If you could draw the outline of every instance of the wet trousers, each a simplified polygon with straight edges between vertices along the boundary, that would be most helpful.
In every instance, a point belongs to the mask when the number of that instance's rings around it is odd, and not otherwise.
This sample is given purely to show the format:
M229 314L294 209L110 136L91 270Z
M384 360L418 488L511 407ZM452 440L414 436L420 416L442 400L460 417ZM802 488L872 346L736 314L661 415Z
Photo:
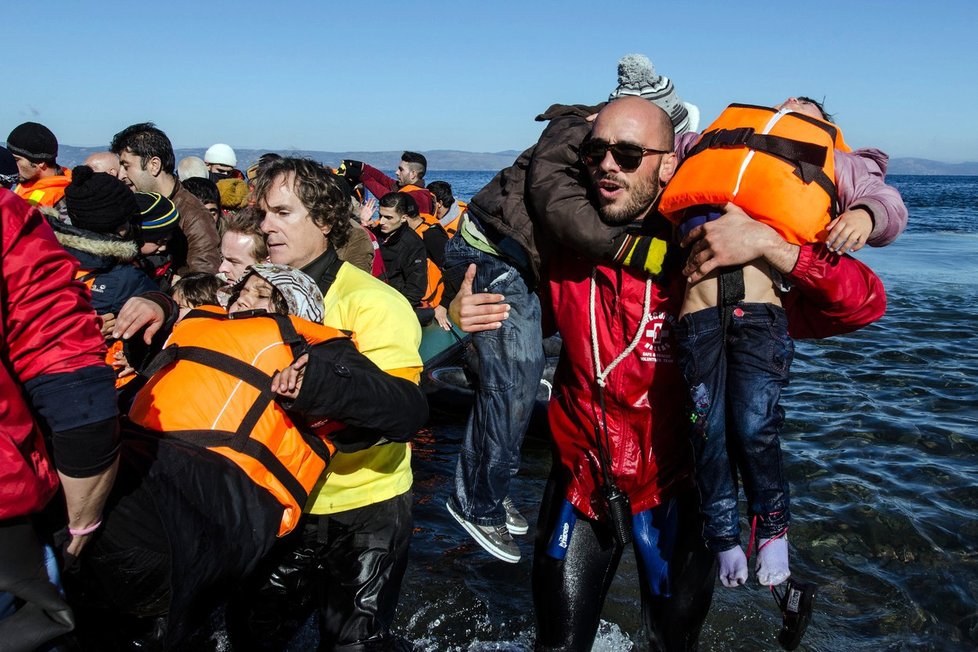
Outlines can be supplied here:
M281 540L228 606L228 630L235 650L284 650L314 610L318 611L320 641L318 649L354 652L395 649L397 642L390 632L407 563L412 526L412 491L375 504L331 515L306 515L294 532Z
M72 611L50 579L46 563L44 549L37 536L33 521L28 517L18 517L0 521L0 649L16 652L31 651L73 629L75 620Z
M552 473L545 491L539 518L532 573L532 588L537 627L536 651L587 651L591 649L598 627L603 604L624 550L615 540L610 527L603 523L579 516L571 534L564 559L558 561L545 552L560 521L559 516L565 493L562 482ZM694 493L679 498L677 539L670 567L671 597L655 596L644 581L640 581L644 627L653 650L696 650L699 634L710 607L716 574L715 557L702 545L701 524ZM645 576L641 558L636 554L641 577Z

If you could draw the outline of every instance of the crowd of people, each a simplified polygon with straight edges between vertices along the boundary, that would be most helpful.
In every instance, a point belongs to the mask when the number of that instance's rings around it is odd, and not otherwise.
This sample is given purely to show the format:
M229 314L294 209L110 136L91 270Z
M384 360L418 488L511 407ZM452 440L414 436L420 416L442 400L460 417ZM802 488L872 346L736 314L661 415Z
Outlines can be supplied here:
M878 320L886 306L880 279L846 252L891 243L905 228L908 214L897 192L885 183L886 155L874 149L850 150L820 104L804 97L723 117L699 135L698 113L644 57L631 55L619 63L619 84L606 103L549 107L542 138L466 203L443 180L425 184L426 158L406 150L393 177L361 161L322 162L267 153L243 172L233 149L222 142L177 163L170 139L151 123L131 124L74 170L58 165L58 140L48 127L31 121L13 128L0 151L2 394L0 401L0 637L10 649L180 649L217 605L223 607L232 648L283 650L315 612L321 650L404 649L392 630L413 531L411 437L428 419L418 351L424 326L470 332L478 366L474 400L445 509L484 551L510 564L523 557L517 539L531 528L508 495L544 366L543 337L557 331L563 342L549 414L554 460L537 519L531 579L538 650L590 650L615 569L630 544L638 563L645 632L655 650L695 649L717 579L727 588L746 583L757 530L756 578L763 585L786 584L784 647L797 646L810 613L815 588L788 579L788 485L780 462L781 390L788 380L794 337L829 337ZM735 189L710 185L726 170L748 164L723 158L735 150L768 161L764 176L739 179ZM744 486L752 532L746 555L741 547L737 484Z

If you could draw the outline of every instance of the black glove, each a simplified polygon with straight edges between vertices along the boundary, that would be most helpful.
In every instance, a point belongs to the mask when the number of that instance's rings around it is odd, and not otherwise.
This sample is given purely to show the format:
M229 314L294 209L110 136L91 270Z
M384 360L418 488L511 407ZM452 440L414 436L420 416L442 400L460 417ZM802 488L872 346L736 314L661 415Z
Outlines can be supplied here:
M353 160L343 160L338 171L342 176L355 183L359 181L363 171L364 162Z

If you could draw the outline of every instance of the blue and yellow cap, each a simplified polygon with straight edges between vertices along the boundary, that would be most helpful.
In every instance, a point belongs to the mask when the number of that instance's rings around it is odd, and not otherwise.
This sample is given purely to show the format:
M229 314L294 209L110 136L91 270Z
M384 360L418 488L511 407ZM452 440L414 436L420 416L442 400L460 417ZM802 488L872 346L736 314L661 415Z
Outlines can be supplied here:
M140 210L138 216L140 233L142 241L155 241L169 237L175 229L179 228L179 213L172 201L158 193L148 192L134 192L135 197Z

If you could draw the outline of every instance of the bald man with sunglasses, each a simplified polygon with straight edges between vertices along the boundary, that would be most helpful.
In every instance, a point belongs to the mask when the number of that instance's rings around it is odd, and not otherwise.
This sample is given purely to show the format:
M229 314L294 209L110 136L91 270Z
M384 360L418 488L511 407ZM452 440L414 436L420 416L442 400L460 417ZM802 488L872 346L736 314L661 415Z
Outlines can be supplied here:
M886 303L878 279L852 258L829 260L808 246L791 245L732 205L721 219L691 232L687 243L696 242L684 270L668 224L651 208L676 167L672 134L666 115L644 99L624 98L605 106L591 128L584 120L588 107L552 108L553 119L539 142L479 195L494 189L500 216L524 210L535 242L557 243L545 256L548 273L544 304L565 341L549 413L557 457L541 508L534 556L533 587L539 649L569 650L590 649L605 597L623 551L632 537L639 570L645 628L654 649L694 648L711 600L717 570L703 543L685 418L686 390L676 360L672 330L681 305L686 275L695 278L720 265L740 264L760 257L792 279L803 295L787 300L792 328L806 336L825 336L856 328L878 317ZM450 313L466 331L483 332L522 315L499 293L473 293L471 269ZM517 204L513 195L526 187Z

